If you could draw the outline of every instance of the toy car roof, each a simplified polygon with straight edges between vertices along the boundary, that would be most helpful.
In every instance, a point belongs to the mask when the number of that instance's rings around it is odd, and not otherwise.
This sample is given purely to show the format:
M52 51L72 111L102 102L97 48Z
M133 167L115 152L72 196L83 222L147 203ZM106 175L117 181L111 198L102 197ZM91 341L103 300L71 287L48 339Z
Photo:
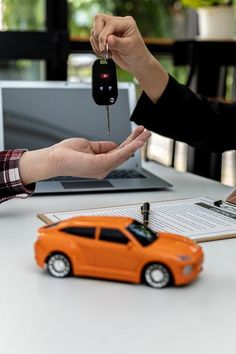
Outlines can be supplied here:
M79 217L75 217L68 219L64 220L57 224L58 227L64 226L63 227L71 225L76 226L88 226L86 227L93 226L114 227L125 227L127 226L134 221L134 219L126 217L116 216L118 217L112 216L77 216Z

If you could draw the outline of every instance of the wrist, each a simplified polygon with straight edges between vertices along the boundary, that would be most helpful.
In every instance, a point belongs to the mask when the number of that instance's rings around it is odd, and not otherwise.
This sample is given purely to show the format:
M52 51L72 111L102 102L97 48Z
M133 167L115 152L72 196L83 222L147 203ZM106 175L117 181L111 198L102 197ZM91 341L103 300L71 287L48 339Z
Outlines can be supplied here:
M134 74L139 83L142 88L153 102L156 103L159 99L163 93L168 83L169 76L165 69L161 65L156 58L149 53L150 55L146 57L145 62L142 66L136 69Z
M54 175L53 171L53 167L50 161L50 148L41 149L32 151L26 151L21 157L19 163L19 172L21 180L23 185L28 185L35 182L52 177Z
M153 66L155 66L157 61L151 53L145 48L145 50L140 53L142 54L137 55L137 57L133 60L135 64L132 69L132 73L136 78L140 78L140 79L144 78L148 71L153 70Z

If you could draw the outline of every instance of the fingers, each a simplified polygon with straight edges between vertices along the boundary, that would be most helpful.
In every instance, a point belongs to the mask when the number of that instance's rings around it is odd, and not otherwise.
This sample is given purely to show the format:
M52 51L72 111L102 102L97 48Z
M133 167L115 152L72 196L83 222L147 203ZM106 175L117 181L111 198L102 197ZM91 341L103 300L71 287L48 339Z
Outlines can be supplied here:
M94 153L96 154L100 154L109 152L117 148L118 146L115 142L109 141L99 141L93 142L95 141L90 141L90 144L92 148Z
M103 165L103 169L105 173L104 176L108 174L108 173L116 168L127 160L140 148L144 145L145 141L141 140L136 140L134 141L120 149L117 149L106 156L106 160Z
M136 139L146 142L150 136L150 132L146 130L143 126L138 126L132 133L123 143L118 146L115 142L109 141L89 141L90 145L92 149L95 154L99 154L111 152L116 149L120 149Z
M124 38L126 37L121 38L117 36L113 35L108 35L107 37L107 41L109 49L109 50L113 51L114 50L117 52L124 52L124 51L131 42L130 38Z
M100 33L98 39L99 43L99 47L100 51L104 51L107 40L108 37L112 35L113 35L111 39L110 40L111 43L114 47L114 36L115 34L125 32L125 27L123 26L123 22L119 22L116 20L114 20L107 23L106 24Z
M140 126L136 128L135 129L128 137L125 141L120 144L118 148L119 148L119 149L123 147L127 144L134 140L134 139L144 131L144 127L142 126Z
M90 42L93 50L97 55L102 56L102 52L101 54L99 47L99 43L97 39L95 37L93 33L93 30L91 30L91 33Z
M104 176L130 158L136 151L142 147L152 134L150 132L144 129L144 127L138 127L133 133L134 140L131 139L132 133L131 135L127 140L130 138L130 140L125 142L122 147L120 147L109 153L110 154L105 155L105 162L103 162L103 172L105 172ZM139 134L137 133L142 132Z
M130 29L134 26L135 22L132 17L128 16L124 17L117 17L101 14L99 14L94 17L93 28L91 32L91 44L94 50L100 55L105 49L106 41L111 48L116 48L117 51L125 47L128 38L130 33Z
M144 142L148 140L148 139L151 135L149 131L147 130L142 126L138 126L132 133L123 143L119 145L118 149L122 148L123 147L136 139L143 140Z
M119 43L117 42L117 38L113 36L109 36L107 41L109 50L109 57L113 59L117 64L125 70L129 70L130 65L126 62L120 54L118 49L123 47L122 46L127 49L128 48L125 43L125 39L123 39L124 43ZM91 30L91 34L90 41L93 51L100 57L104 57L104 51L100 51L99 45L99 41L94 37L93 30Z
M93 23L93 31L95 38L99 39L98 38L106 23L107 22L113 18L114 17L109 15L103 14L98 14L94 16Z
M99 44L100 46L99 39L100 33L101 33L106 23L112 19L112 16L111 16L104 14L98 14L94 17L93 22L93 27L91 31L91 35L90 40L91 45L95 53L100 56L103 56L105 48L105 44L104 43L104 48L100 49Z
M140 141L144 143L151 137L151 133L147 130L145 129L141 134L136 137L134 141Z

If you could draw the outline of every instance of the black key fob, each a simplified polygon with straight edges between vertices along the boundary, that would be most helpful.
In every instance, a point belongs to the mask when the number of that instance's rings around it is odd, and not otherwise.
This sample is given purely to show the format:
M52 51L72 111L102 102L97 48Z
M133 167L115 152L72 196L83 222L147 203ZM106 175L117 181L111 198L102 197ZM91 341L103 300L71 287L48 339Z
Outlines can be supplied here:
M114 104L116 102L118 95L116 68L114 61L111 59L103 60L105 59L98 59L93 63L92 72L92 95L94 100L96 104L101 105L106 105L106 106Z

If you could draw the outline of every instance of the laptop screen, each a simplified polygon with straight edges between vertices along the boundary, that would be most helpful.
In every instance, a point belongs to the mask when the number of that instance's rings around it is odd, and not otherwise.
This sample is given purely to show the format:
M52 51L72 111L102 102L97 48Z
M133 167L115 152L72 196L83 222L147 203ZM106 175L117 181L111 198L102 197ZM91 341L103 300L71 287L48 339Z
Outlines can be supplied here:
M41 82L38 88L35 83L31 85L23 85L22 87L8 83L5 88L1 83L2 91L2 105L1 109L2 121L1 125L3 130L4 149L22 148L26 148L30 150L46 147L58 142L65 138L76 137L82 137L92 140L113 140L120 144L130 133L131 127L129 119L135 104L130 97L130 91L134 100L134 89L133 84L123 84L123 87L119 87L119 95L116 104L110 107L111 131L111 136L107 135L108 128L107 124L106 107L96 105L92 98L90 85L81 87L75 84L67 85L58 84L58 87L54 84L50 87L48 83L44 88Z
M97 105L93 102L91 84L71 84L60 82L9 82L0 82L0 149L26 148L32 150L47 147L64 139L74 137L82 137L92 140L113 140L119 144L126 139L131 132L131 123L129 119L136 103L135 86L131 83L119 83L118 88L119 92L117 102L110 106L111 130L111 136L107 135L108 129L107 122L106 107ZM56 179L38 182L35 193L40 194L63 193L72 193L76 191L82 193L108 191L125 191L149 189L156 189L170 187L168 183L142 169L142 162L140 150L137 150L133 156L109 174L106 180L88 180L79 178L75 181L69 176L60 176Z

